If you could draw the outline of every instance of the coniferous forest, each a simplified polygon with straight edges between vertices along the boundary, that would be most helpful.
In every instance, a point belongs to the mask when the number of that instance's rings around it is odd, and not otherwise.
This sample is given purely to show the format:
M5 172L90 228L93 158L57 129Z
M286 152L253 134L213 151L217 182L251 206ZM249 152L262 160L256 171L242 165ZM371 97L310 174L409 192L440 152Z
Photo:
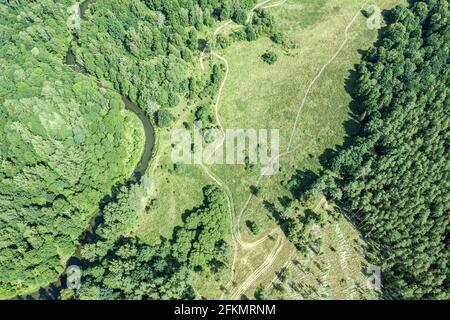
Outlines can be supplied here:
M450 213L450 179L449 144L450 69L449 65L450 37L450 14L448 0L430 0L426 1L413 1L409 7L399 6L387 13L388 25L382 32L377 45L365 52L362 63L358 66L355 93L355 105L362 129L351 146L338 152L323 175L310 190L303 195L305 199L312 197L320 190L341 205L344 211L361 231L372 248L372 260L382 266L385 296L393 298L422 299L448 299L450 286L448 266L450 255L448 244Z

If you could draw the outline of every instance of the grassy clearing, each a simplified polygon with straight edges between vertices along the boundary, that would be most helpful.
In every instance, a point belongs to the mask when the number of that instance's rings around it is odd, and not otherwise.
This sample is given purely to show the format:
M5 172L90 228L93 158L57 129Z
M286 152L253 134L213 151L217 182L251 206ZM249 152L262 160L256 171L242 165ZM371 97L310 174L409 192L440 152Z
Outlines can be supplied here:
M309 85L324 64L332 57L344 40L344 30L361 7L361 1L350 0L337 2L329 1L290 1L281 7L270 10L275 14L277 23L292 42L300 44L300 48L287 52L266 38L250 43L238 43L225 50L222 55L228 59L230 66L230 75L224 91L220 113L224 128L280 128L281 151L286 150L299 106ZM261 184L261 195L253 198L241 221L244 241L260 238L251 234L245 224L247 220L259 221L264 227L263 235L276 227L275 222L269 218L271 213L264 207L264 201L275 203L284 196L290 196L289 191L281 187L281 182L287 180L297 171L306 178L311 177L320 170L322 161L327 160L319 157L327 151L331 154L332 150L343 143L346 136L351 135L355 128L352 121L350 108L351 98L346 86L354 66L361 59L358 50L366 50L376 39L377 31L367 29L365 18L359 16L349 31L349 41L334 61L330 64L311 90L301 115L299 125L293 140L293 146L301 146L298 151L282 159L282 173L276 176L264 178ZM233 193L237 212L239 212L248 196L250 186L254 184L258 177L258 169L248 173L242 167L217 166L212 169L229 185ZM275 51L280 59L273 65L269 66L260 59L261 55L268 50ZM259 248L251 253L255 258L247 257L244 261L254 262L254 270L259 266L257 256L267 254L267 248ZM385 0L376 2L381 8L389 8L400 1ZM294 248L286 246L278 260L296 253ZM236 283L242 282L245 278L246 272L239 272L242 267L237 265ZM274 264L271 273L272 277L277 264Z
M336 222L331 223L322 230L318 231L323 240L323 254L319 255L310 252L309 257L290 256L278 271L278 275L285 267L288 271L288 277L284 281L277 275L270 280L262 282L268 297L275 299L332 299L337 300L372 299L378 299L378 293L367 286L368 279L366 272L368 264L364 258L365 245L353 227L348 221L342 217ZM254 292L256 285L248 291Z
M203 187L211 183L204 174L200 167L191 165L185 165L175 168L171 158L171 131L164 129L158 130L159 145L158 152L152 165L155 166L151 179L153 183L149 203L156 198L156 203L149 206L139 222L136 233L139 238L149 243L158 243L161 237L171 239L175 226L180 226L182 222L182 214L187 210L189 210L199 205L203 202ZM189 111L180 109L177 116L178 120L174 125L175 128L182 128L182 124L189 116Z

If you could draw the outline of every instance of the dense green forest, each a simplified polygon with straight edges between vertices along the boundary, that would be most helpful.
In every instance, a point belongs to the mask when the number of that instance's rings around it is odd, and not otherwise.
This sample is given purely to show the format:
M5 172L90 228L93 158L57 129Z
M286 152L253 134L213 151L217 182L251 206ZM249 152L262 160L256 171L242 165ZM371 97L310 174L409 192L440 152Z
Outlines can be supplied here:
M411 1L409 7L397 6L387 14L388 26L382 31L378 43L364 54L363 60L357 69L357 81L354 89L355 101L355 115L363 128L350 146L340 150L322 176L310 190L302 195L304 199L313 198L321 191L338 203L361 231L371 247L372 261L382 267L383 277L383 292L387 298L449 299L450 282L448 268L450 254L448 244L450 213L449 208L450 171L449 162L449 135L450 69L449 62L450 40L450 19L449 2L445 0L430 0L426 1Z
M104 300L121 299L197 299L191 284L192 272L196 272L205 277L213 277L217 279L228 274L229 248L225 240L229 225L229 219L225 197L222 191L215 187L209 186L204 188L204 204L186 213L183 226L175 230L172 240L163 239L159 245L148 245L131 236L126 236L131 233L137 218L137 211L133 204L137 203L135 196L139 194L141 186L135 185L128 189L123 188L119 199L115 202L108 204L104 211L105 220L96 231L97 239L83 247L81 264L83 272L83 284L79 290L65 289L60 296L64 299L100 299Z
M83 65L87 71L101 81L112 82L116 90L125 95L147 112L150 117L153 113L159 127L169 127L174 117L172 110L183 100L194 106L195 118L213 126L212 105L223 74L223 67L219 64L213 64L209 73L192 74L201 50L208 50L210 46L217 45L208 35L201 38L200 34L208 33L216 22L229 19L239 21L245 15L246 33L251 32L252 38L220 38L222 47L234 41L244 40L251 41L264 34L269 35L274 31L273 20L265 11L259 10L249 22L246 18L255 1L99 1L93 2L85 13L81 31L73 48L77 61ZM61 294L64 299L183 299L199 298L190 284L193 273L222 282L229 276L229 246L226 241L230 224L225 197L222 191L214 187L206 187L204 191L205 199L203 205L186 213L183 226L175 229L172 239L163 239L159 245L148 245L133 236L138 210L136 206L142 186L123 187L116 200L105 207L103 211L104 223L96 229L97 240L82 247L83 287L78 291L66 290Z
M94 81L77 74L62 62L72 37L66 26L68 1L38 1L3 1L0 5L0 227L0 298L8 298L33 291L56 280L65 268L66 261L75 252L75 244L91 218L98 210L98 204L104 196L110 193L112 187L125 181L130 177L142 151L143 143L143 131L141 123L134 115L125 111L120 95L112 91L98 88Z
M285 36L276 30L273 17L265 10L257 9L250 20L247 15L257 0L124 0L90 1L78 29L71 29L67 23L75 0L3 0L0 7L0 300L29 294L58 280L65 270L69 259L74 258L84 271L80 290L63 289L61 299L188 299L201 298L192 286L194 275L225 284L230 275L229 214L226 196L219 188L208 186L203 189L204 202L184 214L182 224L175 229L172 237L150 246L134 236L150 182L147 174L139 181L129 181L142 153L145 135L139 119L125 108L122 96L130 97L160 128L170 128L178 105L189 106L192 116L210 127L215 126L214 99L224 75L224 65L210 60L207 72L195 73L200 52L229 46L233 41L253 41L266 34L276 44L286 44ZM369 260L383 268L383 293L388 298L449 299L450 285L448 270L450 252L448 247L450 170L449 164L450 12L448 0L411 0L408 6L399 6L386 13L387 26L381 30L378 42L365 53L349 83L354 96L353 115L361 130L337 151L313 185L305 189L301 174L284 183L295 195L280 206L269 203L264 204L278 219L289 240L303 253L321 246L321 238L313 238L313 225L324 226L328 216L303 209L303 203L325 196L336 203L362 233L369 246ZM212 35L212 31L220 22L230 19L243 26L227 34ZM64 63L69 48L86 74L81 74ZM260 59L277 67L276 52L267 51ZM100 220L87 236L82 236L96 215ZM250 231L257 235L262 227L249 220Z

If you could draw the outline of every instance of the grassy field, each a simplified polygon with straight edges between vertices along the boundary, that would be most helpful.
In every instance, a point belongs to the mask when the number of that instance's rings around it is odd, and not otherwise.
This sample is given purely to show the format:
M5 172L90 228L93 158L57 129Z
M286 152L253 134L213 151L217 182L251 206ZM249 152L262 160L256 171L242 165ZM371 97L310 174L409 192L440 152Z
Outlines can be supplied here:
M150 192L149 203L156 198L156 204L147 209L139 222L136 235L148 243L158 243L161 237L168 239L172 238L173 229L182 224L182 214L187 210L189 210L199 205L203 202L203 187L211 183L208 178L198 166L190 165L181 166L175 169L171 157L171 131L166 129L162 129L158 131L158 151L152 162L150 178L153 185ZM178 119L174 126L176 128L181 128L183 122L190 117L190 113L187 108L183 110L179 110L176 116Z
M265 260L279 239L283 237L283 246L276 259L267 269L244 293L251 298L258 283L269 284L283 265L297 255L295 248L287 241L266 207L265 202L275 203L285 196L292 196L281 184L296 173L306 181L317 173L326 159L322 154L331 154L356 129L350 109L351 97L348 91L351 73L360 58L360 50L366 50L376 39L378 31L367 29L366 20L360 12L364 2L356 0L288 0L284 5L267 9L276 16L276 23L291 42L298 45L298 49L287 49L275 44L265 37L253 42L236 43L219 53L229 62L230 72L224 89L219 113L224 128L280 129L280 152L287 149L296 120L298 110L311 83L324 65L330 62L307 95L292 142L295 152L281 159L281 173L261 180L261 193L250 200L247 208L243 207L250 194L250 188L259 178L258 166L251 170L245 170L244 166L217 165L208 167L227 184L232 193L236 213L244 211L240 224L243 241L255 241L275 229L274 236L252 250L239 249L234 281L225 297L229 297ZM181 223L182 212L201 203L203 186L213 183L199 166L184 166L174 172L170 156L170 132L162 130L159 134L159 149L154 172L154 198L159 199L158 204L144 215L139 224L137 235L148 242L156 242L161 237L171 237L173 228ZM221 294L220 287L223 283L198 279L197 286L199 294L209 298L219 298ZM359 279L361 259L357 254L351 254L348 263L353 279ZM327 249L321 263L330 268L339 268L335 253ZM278 61L271 66L261 61L261 55L270 49L278 54ZM192 118L192 108L186 107L179 110L177 128L182 128L182 122ZM366 2L364 8L373 3L384 9L403 2L399 0L379 0ZM245 225L248 220L256 221L263 227L261 233L254 237ZM324 232L325 243L329 248L335 240L335 226L331 225ZM355 234L351 227L340 222L339 226L344 239ZM345 30L356 14L356 19L348 31L348 40L334 60L330 61L345 40ZM344 272L332 272L339 278L330 280L334 287L338 288ZM349 298L340 292L326 291L327 297ZM316 269L311 275L315 279L318 273ZM297 261L304 266L306 261ZM362 297L356 294L354 298Z

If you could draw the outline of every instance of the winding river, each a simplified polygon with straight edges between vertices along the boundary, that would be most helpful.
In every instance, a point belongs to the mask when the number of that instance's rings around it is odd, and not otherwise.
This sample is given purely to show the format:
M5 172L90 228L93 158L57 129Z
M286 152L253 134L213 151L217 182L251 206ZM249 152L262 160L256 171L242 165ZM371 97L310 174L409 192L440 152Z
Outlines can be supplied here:
M155 130L149 118L146 114L138 105L134 103L126 96L122 94L122 99L127 110L132 112L137 115L143 125L145 134L145 143L144 150L141 157L140 161L134 171L134 175L130 178L130 182L138 182L146 170L152 157L153 150L155 143ZM81 73L87 76L90 76L85 67L76 61L76 58L71 48L69 48L67 52L65 60L65 64L71 66L76 72ZM105 86L96 80L97 85L100 87L105 88ZM92 0L87 1L92 2Z
M145 134L145 146L141 158L127 184L137 183L140 182L141 178L145 173L151 160L155 143L155 130L149 118L143 110L138 105L134 103L126 95L121 95L126 109L134 113L140 120L143 126ZM33 300L42 299L58 299L66 278L63 273L58 281L34 293L17 298L20 299L29 299ZM101 212L92 219L88 228L81 237L79 245L73 257L69 260L67 266L80 260L80 251L83 244L89 242L95 235L95 230L102 220L102 214ZM67 65L77 72L87 76L92 77L84 66L76 61L76 58L71 47L68 48L64 62ZM89 5L96 0L86 0L79 5L79 14L81 19L85 19L85 12ZM97 80L95 81L99 87L105 88L107 87ZM79 39L74 35L73 43L78 43Z
M152 154L155 142L155 130L149 118L141 108L130 100L129 97L123 95L122 99L125 105L126 109L137 115L143 125L145 133L145 146L140 161L135 169L133 176L130 178L130 182L138 182L145 172L152 157ZM90 76L86 68L81 64L77 62L74 54L72 48L69 48L66 55L65 64L71 66L74 70L87 76ZM85 19L85 13L90 4L96 1L94 0L86 0L79 5L79 15L81 19ZM98 81L96 81L97 85L101 87L105 87ZM74 42L79 42L78 38L74 37Z

